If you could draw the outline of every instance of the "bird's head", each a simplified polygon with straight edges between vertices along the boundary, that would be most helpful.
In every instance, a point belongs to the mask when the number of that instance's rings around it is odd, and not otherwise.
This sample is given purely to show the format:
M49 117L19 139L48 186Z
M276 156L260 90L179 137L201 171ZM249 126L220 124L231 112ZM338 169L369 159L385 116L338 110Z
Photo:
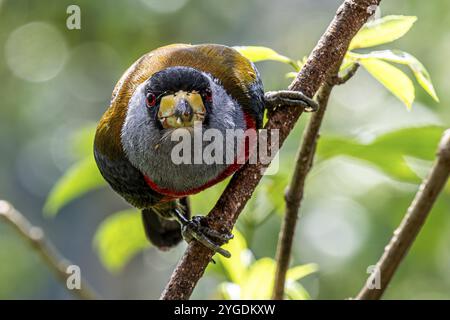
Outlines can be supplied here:
M146 107L150 115L156 119L159 126L164 129L187 127L192 127L196 121L203 122L211 110L213 103L212 90L209 76L193 68L179 67L175 67L166 69L155 74L148 80L144 87L145 101Z
M211 129L219 130L225 138L227 129L246 129L245 117L241 106L229 94L220 83L220 79L215 79L209 74L190 67L177 66L167 68L156 73L137 87L128 103L127 114L122 127L121 136L123 149L131 163L158 185L171 190L196 188L213 179L226 169L227 163L210 165L194 164L174 164L171 158L173 148L180 142L171 140L171 134L178 130L184 130L192 133L199 123L202 130ZM224 157L226 149L234 146L224 145ZM209 142L202 141L201 145L205 147ZM195 151L192 147L192 158ZM170 180L166 174L170 172Z

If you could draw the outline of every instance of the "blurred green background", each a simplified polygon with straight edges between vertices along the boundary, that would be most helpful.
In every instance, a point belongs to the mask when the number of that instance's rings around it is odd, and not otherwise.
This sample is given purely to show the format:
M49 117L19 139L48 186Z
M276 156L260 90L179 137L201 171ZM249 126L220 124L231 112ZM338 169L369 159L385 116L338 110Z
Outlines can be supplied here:
M130 208L108 188L99 189L68 204L52 220L44 217L43 208L47 195L57 180L77 159L71 142L75 133L97 121L108 105L113 86L124 70L143 54L157 47L172 43L219 43L229 45L260 45L270 47L287 56L300 59L309 53L333 17L341 0L264 0L230 1L207 0L51 1L0 1L0 197L12 202L33 224L42 226L48 237L64 255L80 267L82 273L104 298L158 298L184 248L184 244L169 252L160 252L150 248L138 253L118 272L109 272L101 262L93 238L100 223L112 213ZM450 1L436 0L432 4L419 0L382 1L381 15L395 14L414 15L419 19L407 35L386 48L397 48L410 52L424 63L431 75L441 103L437 104L425 92L416 86L416 100L410 112L363 69L347 84L334 90L324 125L317 163L309 177L295 241L293 266L316 262L320 270L300 280L312 299L342 299L356 295L368 275L366 271L379 257L416 191L421 177L427 172L440 134L450 123L450 84L448 55L450 48ZM386 293L386 299L450 299L450 193L448 188L440 198L424 228ZM238 223L254 259L274 257L283 208L282 198L303 128L309 116L304 114L281 151L279 175L266 178ZM0 299L23 298L68 299L73 297L53 275L37 254L8 226L0 221ZM289 66L273 62L258 63L266 90L284 89L291 81L283 76L290 70ZM228 275L217 265L202 279L194 293L194 298L204 299L221 297L218 288ZM223 185L194 198L195 213L207 213ZM68 30L66 9L72 3L81 7L81 30ZM366 145L355 145L354 140Z

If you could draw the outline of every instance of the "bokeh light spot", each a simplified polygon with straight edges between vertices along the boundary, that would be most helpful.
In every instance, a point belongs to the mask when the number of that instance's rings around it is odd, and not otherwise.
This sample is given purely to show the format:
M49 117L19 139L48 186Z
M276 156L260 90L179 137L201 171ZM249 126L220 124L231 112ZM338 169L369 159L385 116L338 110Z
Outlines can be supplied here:
M85 43L75 48L72 52L68 64L65 82L68 90L79 99L90 102L104 101L108 102L110 98L115 84L123 71L121 68L120 57L114 49L105 43L97 42Z
M305 216L301 229L301 233L304 237L303 241L310 244L315 249L316 255L313 261L318 261L325 270L330 267L340 263L356 254L363 244L367 237L368 229L368 222L365 208L348 198L332 197L325 202L314 208L309 214Z
M5 44L5 56L6 62L9 68L14 75L24 80L34 82L40 82L47 81L55 77L62 69L65 63L67 56L67 47L64 39L60 32L50 24L42 22L32 22L18 28L11 33Z
M150 9L158 13L170 13L175 12L179 10L185 6L188 1L189 0L167 0L163 1L157 0L140 0Z

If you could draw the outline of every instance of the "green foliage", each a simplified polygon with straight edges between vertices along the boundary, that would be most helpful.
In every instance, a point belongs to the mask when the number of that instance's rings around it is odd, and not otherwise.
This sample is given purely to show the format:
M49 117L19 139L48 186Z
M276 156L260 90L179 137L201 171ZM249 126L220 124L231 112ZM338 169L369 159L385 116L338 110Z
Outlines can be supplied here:
M364 54L359 54L349 51L344 62L346 65L350 63L359 63L376 79L383 85L410 109L415 97L415 92L413 84L407 75L397 68L384 61L406 65L412 70L418 82L433 99L438 102L439 100L432 84L431 77L421 62L410 54L399 50L384 50L382 51L375 51ZM381 18L368 23L362 28L354 38L349 46L349 50L371 47L391 42L400 38L408 32L417 19L415 16L401 16L395 15Z
M141 215L138 210L132 209L118 212L112 215L103 221L97 230L94 239L94 245L102 263L109 271L114 273L122 270L125 265L139 252L149 247L150 245L146 237L142 224Z
M390 15L367 23L357 34L353 39L350 45L340 70L342 72L349 68L355 63L361 64L367 71L410 109L415 98L415 91L413 83L405 73L396 67L392 66L388 62L406 65L412 70L418 82L435 101L440 102L432 83L431 78L428 72L420 61L410 54L399 50L393 50L375 51L364 54L355 53L349 50L372 47L392 42L402 37L410 30L417 18L414 16ZM269 60L277 61L291 65L297 71L287 73L286 77L291 78L295 78L298 72L306 61L306 57L302 60L296 61L279 54L273 50L265 47L248 46L246 47L236 47L245 57L254 62Z
M227 244L224 247L232 254L230 258L223 258L221 255L218 260L225 272L227 277L231 282L236 283L242 283L245 281L247 270L249 266L251 257L250 258L251 253L247 247L247 241L241 233L235 229L233 233L234 233L234 238Z
M64 175L59 180L52 189L46 201L44 208L44 213L48 216L55 216L62 207L71 201L90 191L97 189L106 185L105 181L97 169L93 156L89 156L82 160L81 160L68 169Z
M384 50L380 51L375 51L365 54L348 53L348 56L355 60L359 62L363 62L366 60L375 59L388 61L394 63L402 64L407 66L411 69L415 76L417 81L430 96L437 102L439 102L439 98L438 98L432 83L431 78L428 72L421 62L409 53L398 50Z
M223 298L228 299L270 299L273 288L276 265L275 259L267 258L262 258L252 262L252 253L247 247L246 241L241 233L236 230L234 232L235 238L224 247L231 252L232 256L230 259L219 256L218 261L225 271L229 281L219 284L219 290ZM287 275L286 290L286 294L289 299L296 299L301 300L310 299L309 294L298 281L312 273L317 272L318 268L316 264L306 264L289 269Z
M289 58L278 53L273 49L261 46L237 46L233 48L235 49L248 59L253 62L267 61L269 60L273 61L277 61L288 64L298 71L300 70L299 64L293 60Z
M418 17L413 16L391 15L366 23L365 25L352 40L349 46L349 50L371 47L391 42L403 37L410 29Z
M286 78L291 79L297 78L296 77L298 73L299 72L289 72L285 74Z
M60 210L64 206L72 201L89 192L100 188L106 186L106 182L101 175L95 163L92 150L95 132L95 125L88 125L78 130L71 139L72 148L76 156L79 160L70 167L56 183L53 187L48 196L44 208L44 213L48 216L55 216Z
M208 188L200 193L190 196L190 201L192 212L195 212L197 214L206 214L212 209L222 192L225 188L229 181L229 178L210 188Z
M344 138L329 137L325 136L321 138L317 151L321 159L328 159L337 156L343 155L367 161L395 179L403 181L417 183L420 179L407 163L405 157L409 156L415 158L430 161L434 159L437 145L444 130L444 128L436 126L430 126L426 127L408 128L387 133L377 138L372 142L368 144L363 144L357 141Z
M360 61L360 64L376 79L400 100L406 105L408 109L411 109L415 96L415 91L413 83L407 75L399 69L385 62L378 59L374 59L365 59Z

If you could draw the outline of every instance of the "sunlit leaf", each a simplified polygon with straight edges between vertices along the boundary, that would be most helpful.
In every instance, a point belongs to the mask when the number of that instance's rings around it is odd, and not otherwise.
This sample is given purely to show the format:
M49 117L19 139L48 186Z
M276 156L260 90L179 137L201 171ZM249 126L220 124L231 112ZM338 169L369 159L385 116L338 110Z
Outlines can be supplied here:
M232 48L235 49L248 59L253 62L257 62L264 61L268 60L277 61L291 65L294 69L299 70L297 63L291 59L278 53L274 50L270 48L261 46L237 46Z
M291 79L291 78L293 79L297 77L299 69L300 70L306 63L307 59L306 55L302 60L297 60L296 64L297 64L296 68L294 65L294 68L298 71L294 72L289 72L285 74L286 78Z
M241 296L241 288L238 284L227 282L225 282L220 284L218 288L221 295L221 298L225 300L239 300Z
M310 295L307 291L300 283L296 282L289 281L286 285L285 293L288 299L293 300L309 300L311 299Z
M442 134L445 129L438 126L428 126L424 127L418 127L401 129L381 135L372 142L367 145L351 139L322 136L317 151L322 159L328 159L336 156L343 155L367 161L374 165L395 179L416 183L420 181L420 177L411 169L406 160L407 156L430 161L434 160L435 156L436 148Z
M292 79L291 78L293 79L296 78L298 73L296 72L288 72L287 74L286 72L286 76L285 74L286 78Z
M102 264L111 272L119 272L136 254L150 246L149 242L146 238L142 224L141 215L139 211L132 209L115 213L103 221L97 230L94 239L94 245L97 251Z
M412 16L390 15L367 23L357 34L350 43L349 50L360 48L370 47L394 41L400 38L408 32L418 17Z
M409 53L398 50L383 50L381 51L376 51L365 54L359 54L351 53L351 57L358 60L369 59L379 59L384 60L395 63L406 65L412 70L418 82L424 89L435 101L439 102L439 99L436 93L432 83L430 75L422 63L417 59Z
M268 258L262 258L253 263L250 267L247 274L247 278L245 282L241 286L241 299L248 299L252 300L261 299L270 299L273 290L275 267L276 269L275 260Z
M376 79L388 89L392 93L405 104L408 109L410 109L414 100L415 96L415 91L414 86L411 80L404 72L388 63L378 59L369 58L371 59L364 59L360 61L361 65Z
M341 65L340 68L339 72L342 72L350 68L355 62L355 60L349 58L349 54L351 54L349 51L345 56Z
M243 283L246 277L247 273L247 269L249 264L247 244L245 238L240 232L235 229L233 233L234 238L225 245L223 247L231 253L231 258L226 258L220 255L218 255L220 263L222 264L226 272L229 279L233 282L239 284Z
M310 295L301 284L297 281L313 273L318 271L318 265L313 263L301 265L291 268L287 271L286 278L285 292L288 298L294 300L305 300L310 299Z
M225 188L229 181L229 178L228 178L218 184L206 189L201 192L196 194L189 197L192 210L192 212L196 212L198 214L207 214L213 207Z
M310 264L301 265L291 268L287 271L286 278L287 280L296 281L313 273L318 271L318 265L314 263L310 263Z
M270 299L273 289L275 268L276 270L276 264L275 260L268 258L261 258L252 264L249 269L245 280L240 287L240 291L241 299ZM298 280L318 270L317 265L313 264L308 264L303 266L297 266L290 269L287 274L287 284L286 291L290 290L291 295L296 299L305 299L309 297L308 293L300 292L302 287L294 284L296 280Z
M62 207L71 201L92 190L105 186L106 184L99 171L92 156L88 156L88 157L76 163L65 172L65 173L53 187L49 194L44 207L44 213L49 216L55 216Z

